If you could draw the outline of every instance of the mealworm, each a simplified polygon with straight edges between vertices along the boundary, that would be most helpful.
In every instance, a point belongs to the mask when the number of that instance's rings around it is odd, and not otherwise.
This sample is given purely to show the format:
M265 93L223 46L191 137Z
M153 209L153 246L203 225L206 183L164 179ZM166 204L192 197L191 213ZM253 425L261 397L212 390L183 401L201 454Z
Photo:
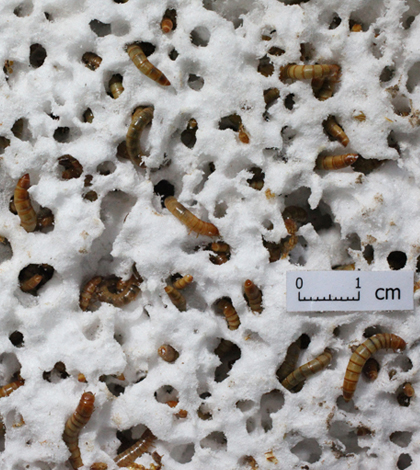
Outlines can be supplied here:
M209 258L212 263L216 265L221 265L225 263L229 260L229 258L226 254L222 253L220 254L216 255L218 256L210 255L210 257Z
M192 231L198 234L212 237L220 235L216 226L211 223L203 221L194 215L180 203L179 203L175 197L169 195L164 202L166 207L172 214Z
M317 99L321 101L324 101L328 99L333 95L334 91L334 87L338 80L335 78L326 78L324 79L313 79L311 83L314 94Z
M361 24L355 23L351 28L351 32L361 32L363 31L362 26Z
M372 357L368 359L363 367L362 372L365 376L367 378L372 381L376 380L378 376L379 369L380 369L378 361Z
M238 134L239 140L243 143L247 144L250 142L250 138L249 134L246 130L243 124L241 123L239 126Z
M120 307L129 303L135 300L140 291L137 281L133 275L126 281L122 281L121 285L122 289L121 292L113 293L109 290L109 286L115 281L113 280L104 280L97 288L97 296L99 301L113 304L116 307Z
M60 165L64 166L65 169L62 174L62 179L68 180L74 178L79 178L83 172L83 167L78 160L70 155L64 155L60 157L59 156L58 161Z
M403 384L401 392L397 395L397 400L400 406L408 407L410 404L411 398L414 397L415 393L414 389L411 383L407 382Z
M323 156L317 157L316 166L317 169L327 170L336 170L344 168L349 166L356 162L358 158L358 154L343 154L345 155Z
M301 366L286 377L281 383L287 390L292 390L295 386L304 381L309 377L313 375L323 369L329 365L332 359L332 353L330 349L326 348L322 354L311 361Z
M164 33L169 33L173 28L173 23L171 20L171 19L164 17L161 22L161 28Z
M337 140L345 147L349 144L349 139L342 128L337 122L334 117L329 117L324 123L324 127L327 133Z
M285 219L287 218L292 219L299 222L305 222L308 216L306 210L298 206L287 206L282 213L283 218Z
M108 469L108 465L106 463L100 462L96 462L91 465L90 470L106 470Z
M146 429L142 436L140 440L135 443L135 444L123 452L119 454L115 457L114 462L120 467L126 467L134 463L135 460L149 450L156 438L150 430Z
M78 376L77 380L80 382L84 383L88 383L87 382L85 375L81 373L79 373Z
M355 263L351 263L351 264L344 265L340 265L333 268L331 269L335 270L344 271L348 271L355 270Z
M176 289L183 289L189 285L193 280L193 276L188 274L183 277L179 279L178 279L173 283L173 287Z
M24 174L19 180L16 185L14 193L14 204L19 217L21 221L21 226L28 232L34 231L37 225L37 215L32 207L29 195L28 190L30 186L30 178L29 174Z
M240 324L240 320L238 315L236 311L231 302L225 299L223 299L218 302L218 306L221 310L222 308L223 313L226 318L227 323L230 330L237 330Z
M81 292L79 304L81 309L85 312L89 306L90 302L91 302L99 284L101 283L103 278L101 276L97 276L92 279L86 283Z
M23 379L19 377L18 379L4 386L0 387L0 397L6 397L8 396L14 391L23 385L24 385L24 381Z
M150 63L140 46L136 44L132 44L127 47L127 52L135 65L142 73L154 81L163 86L167 86L171 85L170 81L167 78L160 70Z
M144 154L140 146L140 138L143 130L153 119L154 108L150 106L151 107L140 107L136 109L132 116L132 119L126 135L126 146L128 154L132 162L136 166L140 166L142 162L142 158Z
M177 400L170 400L165 403L169 406L169 407L174 408L178 405L179 401Z
M43 279L43 275L36 274L34 275L28 279L20 283L20 289L24 292L28 292L34 290L40 283Z
M252 167L249 171L253 174L252 178L247 179L247 183L254 189L259 191L263 189L264 183L265 175L261 168L257 167Z
M271 88L264 91L264 100L266 104L266 108L267 108L278 99L280 95L279 90L278 88Z
M158 352L159 356L164 360L167 362L172 363L176 361L179 356L179 353L171 346L166 344L159 346Z
M281 382L293 372L296 368L296 367L301 349L301 341L299 337L297 340L290 344L287 350L285 358L282 364L279 368L276 373L278 380Z
M185 298L178 290L171 286L165 286L165 291L169 297L172 303L181 311L186 311L186 300Z
M280 79L283 80L288 78L300 80L308 79L332 77L338 77L341 68L337 65L323 64L318 64L316 65L288 65L280 68Z
M37 217L37 229L41 230L42 229L47 228L54 225L54 215L53 215L51 210L47 208L43 208L41 207Z
M116 99L123 93L124 89L124 88L122 84L122 77L120 74L116 74L111 77L111 78L109 82L109 87L112 95L114 99Z
M262 295L261 291L252 281L247 279L244 284L245 295L249 305L252 311L256 312L261 313L263 309L262 306Z
M234 343L228 340L226 340L222 338L219 344L215 349L214 352L220 359L224 356L228 354L233 348L234 347Z
M282 242L282 252L281 259L285 259L293 248L298 244L298 238L296 234L297 230L298 230L296 222L290 218L285 218L284 221L287 231L290 235L289 239Z
M211 244L211 250L217 253L230 253L230 247L227 243L221 242L215 242Z
M80 450L78 444L79 434L81 430L88 422L94 410L94 404L95 398L92 392L84 392L75 411L70 418L66 422L63 434L63 439L69 449L71 454L69 461L73 468L76 469L84 465L81 457Z
M83 116L84 122L88 123L92 123L94 118L94 116L92 110L89 108L87 108L83 114Z
M386 333L380 333L368 338L364 343L360 345L352 355L349 361L346 371L343 384L343 397L346 402L350 401L355 391L360 374L364 365L371 355L380 349L386 349L390 348L394 350L404 350L406 346L405 341L397 335Z
M3 70L6 75L9 75L13 73L13 69L14 61L10 60L5 60Z
M95 71L101 64L102 60L103 59L96 54L91 52L85 52L82 57L82 61L85 65L88 68L93 71Z

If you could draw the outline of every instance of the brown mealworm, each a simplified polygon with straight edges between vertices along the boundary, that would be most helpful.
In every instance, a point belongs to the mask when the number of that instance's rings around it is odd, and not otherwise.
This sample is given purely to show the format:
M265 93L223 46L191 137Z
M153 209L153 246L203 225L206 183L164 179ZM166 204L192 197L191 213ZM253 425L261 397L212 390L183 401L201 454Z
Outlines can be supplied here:
M367 378L372 381L376 380L378 376L379 369L380 369L378 361L372 357L368 359L363 367L362 372L366 378Z
M24 292L28 292L34 289L39 285L43 278L43 276L38 274L37 274L24 281L20 284L20 289Z
M88 422L94 410L94 404L95 398L92 392L84 392L73 415L67 420L63 434L63 439L69 449L71 454L69 461L74 470L84 465L81 457L80 450L78 444L79 434L81 430Z
M37 215L32 207L29 195L28 190L30 186L30 178L29 174L24 174L19 180L16 185L14 193L14 204L19 217L21 221L21 226L28 232L34 231L37 225Z
M142 73L154 81L163 86L170 86L170 81L166 77L160 70L150 63L140 46L136 44L132 44L127 47L127 52L135 65Z
M280 95L279 90L278 88L271 88L264 91L264 99L267 108L275 101L279 98Z
M330 117L325 121L324 126L325 129L327 133L337 140L345 147L349 144L349 139L342 128L337 122L334 117Z
M219 231L215 225L211 223L203 221L194 215L180 203L179 203L175 197L169 195L164 202L166 207L172 214L192 231L197 233L197 234L209 236L211 237L219 235Z
M108 469L108 465L106 463L100 462L96 462L91 465L90 470L106 470Z
M64 166L65 169L62 174L62 179L68 180L74 178L79 178L83 172L83 167L78 160L70 155L64 155L60 157L59 156L58 161L60 165Z
M248 301L249 306L252 311L256 312L261 313L263 309L262 304L262 295L261 290L249 279L245 281L244 286L245 295Z
M114 462L120 467L126 467L133 463L139 457L149 450L156 438L150 430L146 429L142 436L140 440L136 442L136 443L125 451L119 454L115 457Z
M150 106L148 107L140 107L136 109L132 116L132 119L126 135L126 146L128 154L132 162L136 166L140 166L142 162L142 158L144 154L140 146L140 138L143 130L153 119L154 108Z
M86 283L81 292L80 297L80 301L79 303L81 310L86 311L96 291L98 286L102 281L102 276L97 276L92 279Z
M101 57L94 53L90 52L85 52L82 57L82 61L85 65L88 68L93 71L94 71L101 65L102 59Z
M331 77L338 77L341 68L337 65L323 64L319 64L317 65L288 65L281 68L280 79L283 80L288 78L300 80L309 79Z
M164 360L167 362L171 363L176 361L179 356L179 353L171 346L166 344L159 346L158 352L159 356Z
M188 274L177 280L173 283L173 287L178 290L183 289L189 285L193 280L193 276Z
M164 33L169 33L173 28L173 23L171 19L166 17L164 17L161 22L161 28Z
M324 170L336 170L344 168L349 166L356 162L358 155L356 154L343 154L345 155L323 156L317 158L316 164L316 168Z
M216 253L230 253L230 247L227 243L221 242L215 242L211 244L211 250L215 252Z
M123 281L119 284L122 289L121 292L115 293L110 292L108 286L114 282L114 280L105 280L98 286L96 291L97 295L99 301L103 302L110 303L117 307L120 307L129 303L135 300L140 291L137 280L133 274L127 281Z
M282 364L279 368L276 373L278 380L281 382L290 374L295 370L299 357L301 349L301 342L300 338L295 341L291 343L287 350L285 358Z
M286 389L291 390L297 385L316 373L323 369L329 365L332 359L332 353L330 349L326 348L324 352L313 360L301 366L288 375L281 383Z
M120 74L116 74L111 77L111 78L109 82L109 87L112 95L114 99L116 99L123 93L124 89L122 82L122 77Z
M83 114L83 116L84 122L88 123L92 123L94 118L94 116L92 110L89 108L87 108Z
M222 309L223 313L226 318L227 323L230 330L237 330L240 324L240 320L238 315L236 311L231 302L231 301L225 299L221 299L217 304L220 309Z
M357 348L350 358L346 371L343 384L343 397L346 402L350 401L355 391L360 374L364 365L371 355L380 349L386 349L390 348L394 350L404 350L406 346L405 341L397 335L386 333L380 333L369 338Z
M239 126L238 134L239 140L243 143L247 144L250 142L250 138L249 134L242 123Z
M186 302L185 298L178 290L171 286L165 286L165 291L169 297L172 303L181 311L185 311L186 309Z
M0 397L6 397L8 396L14 391L23 385L24 385L24 380L20 378L4 386L0 387Z

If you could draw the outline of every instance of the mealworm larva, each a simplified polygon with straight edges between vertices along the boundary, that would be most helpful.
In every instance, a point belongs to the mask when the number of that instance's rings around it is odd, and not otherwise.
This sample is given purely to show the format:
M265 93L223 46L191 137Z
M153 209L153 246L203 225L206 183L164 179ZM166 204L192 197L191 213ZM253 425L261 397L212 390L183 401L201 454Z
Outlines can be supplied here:
M89 108L87 108L83 114L83 118L84 122L88 123L92 123L94 118L94 116L92 110Z
M161 28L164 33L169 33L173 28L173 24L172 20L166 17L164 17L161 22Z
M198 234L213 237L219 235L219 231L215 225L211 223L203 221L194 215L180 203L179 203L175 197L169 195L164 202L166 207L172 214L192 231Z
M179 279L178 279L173 283L173 287L176 289L183 289L189 285L193 280L193 276L188 274L183 277Z
M414 388L413 387L411 383L406 382L403 386L403 392L407 397L412 398L415 394Z
M227 255L223 253L221 253L216 256L212 255L209 256L211 262L216 265L221 265L227 262L229 259Z
M186 311L186 300L185 298L178 290L171 286L165 286L165 291L169 297L172 303L181 311Z
M115 293L111 292L108 287L114 283L114 280L104 280L97 288L97 296L99 301L113 304L116 307L120 307L129 303L135 300L140 291L137 280L135 278L133 274L127 281L124 281L120 284L122 288L121 292Z
M87 380L84 374L83 373L79 373L78 376L77 380L80 382L85 383L87 383Z
M142 158L144 154L140 146L140 138L143 130L153 119L154 108L150 106L151 107L140 107L136 109L132 116L132 119L126 135L126 146L129 157L135 166L140 166L142 162Z
M324 79L312 79L312 87L316 98L321 101L324 101L328 99L333 95L334 91L334 87L338 80L335 78L328 78Z
M88 68L93 71L95 71L101 65L102 59L101 57L94 53L90 52L85 52L82 57L82 61L85 65Z
M345 155L323 156L317 157L316 166L317 169L328 170L336 170L344 168L349 166L356 162L358 158L358 154L343 154Z
M285 218L284 221L286 229L290 236L289 239L282 242L282 252L281 259L285 259L293 248L297 245L298 241L298 237L297 237L296 233L298 229L295 220L289 218Z
M280 68L280 79L283 80L288 78L300 80L307 79L321 78L332 77L338 77L341 68L337 65L331 64L319 64L315 65L288 65Z
M279 368L276 373L278 380L281 382L293 372L296 368L296 367L301 349L301 341L299 337L297 340L290 344L287 350L285 358L282 364Z
M14 193L14 204L19 217L21 221L21 226L28 232L34 231L37 225L37 215L32 207L29 195L28 190L30 186L30 178L29 174L24 174L19 180L16 185Z
M279 90L278 88L271 88L264 91L264 100L266 104L266 108L267 108L278 99L280 95Z
M263 189L264 184L265 174L260 167L251 167L249 171L253 174L252 178L247 179L247 183L254 189L259 191Z
M355 391L360 374L364 365L371 355L380 349L386 349L390 348L394 350L404 350L406 346L405 341L397 335L386 333L380 333L368 338L364 343L360 345L352 355L349 361L346 371L343 384L343 397L346 402L350 401Z
M116 99L123 93L124 89L122 82L122 77L120 74L116 74L111 77L111 78L109 82L109 87L112 95L114 99Z
M100 462L96 462L91 465L90 470L106 470L108 469L108 465L106 463Z
M126 467L134 463L135 460L149 450L156 438L150 430L146 429L142 436L140 440L138 441L132 446L123 452L119 454L115 457L114 462L120 467Z
M305 380L312 375L327 367L330 363L332 359L332 353L330 349L326 348L322 354L311 361L301 366L286 377L281 383L286 389L291 390L297 385Z
M252 311L256 312L261 313L263 309L262 304L262 295L261 290L249 279L245 281L244 286L245 295L248 301L249 306Z
M78 444L79 433L89 420L94 410L94 404L95 398L92 392L84 392L75 411L70 418L66 422L63 434L63 439L69 449L71 454L69 461L73 468L76 469L84 465L81 456Z
M163 86L167 86L171 85L170 81L167 78L160 70L150 63L140 46L136 44L132 44L127 47L127 52L135 65L142 73L154 81L158 83Z
M3 70L5 74L9 75L13 73L13 69L14 61L10 60L5 60Z
M70 155L64 155L60 157L59 156L58 161L60 165L64 166L65 169L62 174L62 179L68 180L74 178L79 178L83 172L83 167L78 160Z
M221 242L215 242L211 244L211 250L215 252L216 253L230 253L230 247L227 243Z
M23 292L27 292L31 291L37 287L39 285L43 278L43 276L38 274L33 275L33 276L26 280L21 283L20 284L20 288Z
M298 206L287 206L282 213L283 218L286 219L292 219L298 222L305 222L308 216L306 210Z
M249 134L246 130L243 124L241 123L239 126L238 134L239 140L243 143L247 144L250 142L250 138Z
M229 330L237 330L240 324L240 320L238 315L236 311L231 302L225 299L221 299L217 304L220 309L222 309L223 313L226 318Z
M101 276L97 276L92 279L86 283L81 292L79 305L82 310L86 311L89 306L90 302L91 302L96 291L103 278Z
M337 122L334 117L330 117L325 121L324 126L325 129L327 133L337 140L345 147L349 144L349 139L342 128Z
M340 265L333 268L331 269L336 270L342 271L340 270L346 271L350 271L355 270L355 263L351 263L351 264L344 265Z
M397 400L400 406L408 407L410 404L412 396L413 398L415 394L415 393L414 389L411 383L407 382L403 384L401 392L397 395Z
M171 346L166 344L159 346L158 352L159 356L164 360L167 362L171 363L176 361L179 356L179 353Z
M368 359L363 367L362 372L366 378L367 378L372 381L376 380L378 376L378 373L380 368L379 364L377 360L372 357Z
M0 387L0 397L6 397L8 396L14 391L23 385L24 385L24 380L20 378L4 386Z
M37 221L37 229L41 230L42 229L47 228L54 225L54 216L51 210L47 208L41 208L39 214L38 212Z

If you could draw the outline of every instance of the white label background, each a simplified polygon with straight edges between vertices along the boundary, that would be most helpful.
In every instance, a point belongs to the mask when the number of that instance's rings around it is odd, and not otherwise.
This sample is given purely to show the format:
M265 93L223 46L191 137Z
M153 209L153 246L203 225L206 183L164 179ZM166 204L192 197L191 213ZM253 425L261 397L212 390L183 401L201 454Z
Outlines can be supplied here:
M414 310L413 290L414 273L410 271L378 271L372 272L350 271L288 271L286 280L287 296L287 311L292 312L358 311L375 311Z

